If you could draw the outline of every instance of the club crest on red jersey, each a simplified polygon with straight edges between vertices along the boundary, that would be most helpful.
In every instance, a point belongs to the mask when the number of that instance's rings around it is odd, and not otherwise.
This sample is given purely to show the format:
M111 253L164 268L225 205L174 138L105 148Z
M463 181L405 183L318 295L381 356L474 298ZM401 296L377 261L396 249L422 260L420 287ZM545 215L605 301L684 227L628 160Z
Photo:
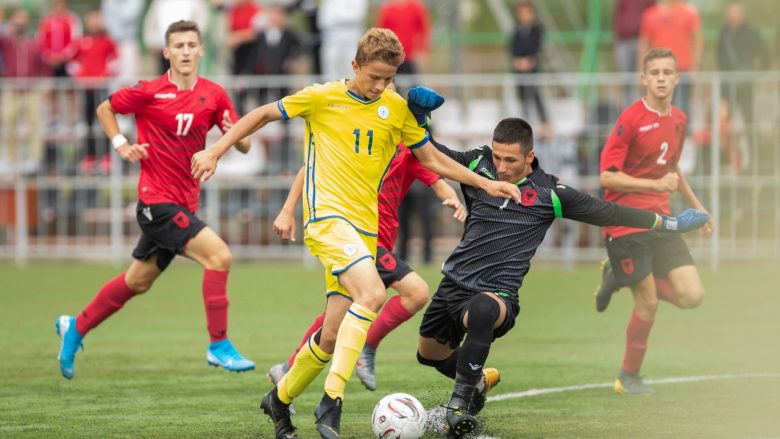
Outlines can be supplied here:
M525 206L529 206L533 205L536 200L538 194L536 190L530 189L523 189L521 196L521 204Z

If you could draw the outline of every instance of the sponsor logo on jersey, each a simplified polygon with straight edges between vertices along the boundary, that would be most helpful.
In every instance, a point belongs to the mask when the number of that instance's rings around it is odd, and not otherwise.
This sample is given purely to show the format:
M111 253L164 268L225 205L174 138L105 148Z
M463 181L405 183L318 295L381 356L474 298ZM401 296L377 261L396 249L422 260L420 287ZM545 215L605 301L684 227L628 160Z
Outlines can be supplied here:
M378 107L377 112L380 118L384 120L388 118L390 113L389 109L386 106L382 105Z
M618 137L622 136L623 130L623 126L621 123L618 127L617 131L617 135Z
M640 127L639 130L640 133L649 131L653 129L657 128L660 126L659 122L656 122Z
M155 99L175 99L177 95L174 93L156 93L154 96Z
M345 255L350 256L351 256L355 255L357 251L357 247L355 244L349 243L344 246L343 250Z
M485 167L481 167L483 168L480 168L479 172L489 177L490 178L495 180L495 177L491 171Z

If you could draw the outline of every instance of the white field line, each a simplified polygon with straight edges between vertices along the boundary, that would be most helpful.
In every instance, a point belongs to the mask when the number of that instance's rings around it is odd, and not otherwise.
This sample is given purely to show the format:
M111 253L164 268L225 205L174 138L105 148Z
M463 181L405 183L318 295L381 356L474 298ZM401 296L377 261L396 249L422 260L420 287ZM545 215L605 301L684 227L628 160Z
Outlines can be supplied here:
M491 396L487 398L487 402L491 402L530 397L548 394L592 389L599 388L613 388L613 382L607 383L597 383L538 389L532 389L521 392L513 392ZM742 379L775 378L780 378L780 373L750 373L746 374L729 374L711 375L691 376L675 377L644 380L648 384L669 384L691 382L719 380Z

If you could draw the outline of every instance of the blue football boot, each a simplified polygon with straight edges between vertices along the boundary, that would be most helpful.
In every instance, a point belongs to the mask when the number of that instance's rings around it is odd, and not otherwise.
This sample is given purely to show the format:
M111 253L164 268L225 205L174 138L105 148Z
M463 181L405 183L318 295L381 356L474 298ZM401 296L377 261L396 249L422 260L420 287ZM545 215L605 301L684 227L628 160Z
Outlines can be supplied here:
M211 343L208 348L207 359L208 364L215 367L222 367L228 371L241 372L255 369L255 363L247 359L240 354L231 343L229 339L225 339L220 341Z
M67 379L72 379L74 375L74 360L76 352L81 347L83 351L82 335L77 332L76 325L76 318L73 316L61 315L55 323L56 330L61 339L61 346L57 357L62 375Z

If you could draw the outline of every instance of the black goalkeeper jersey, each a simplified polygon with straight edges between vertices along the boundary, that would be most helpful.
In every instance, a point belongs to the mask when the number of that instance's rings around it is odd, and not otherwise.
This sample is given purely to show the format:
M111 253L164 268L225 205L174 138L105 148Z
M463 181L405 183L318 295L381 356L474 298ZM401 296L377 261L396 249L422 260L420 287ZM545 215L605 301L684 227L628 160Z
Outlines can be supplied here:
M606 202L559 183L557 177L544 172L535 158L532 164L533 172L517 183L522 195L522 202L518 204L512 200L492 197L483 190L466 185L460 185L469 214L466 221L463 235L458 245L443 265L443 274L462 288L477 292L503 292L516 302L523 279L530 267L530 262L555 218L567 218L599 226L612 225L625 225L648 229L653 227L656 217L654 213ZM473 171L487 178L495 180L498 173L493 163L491 147L486 146L464 152L453 151L435 141L434 145L442 152Z

